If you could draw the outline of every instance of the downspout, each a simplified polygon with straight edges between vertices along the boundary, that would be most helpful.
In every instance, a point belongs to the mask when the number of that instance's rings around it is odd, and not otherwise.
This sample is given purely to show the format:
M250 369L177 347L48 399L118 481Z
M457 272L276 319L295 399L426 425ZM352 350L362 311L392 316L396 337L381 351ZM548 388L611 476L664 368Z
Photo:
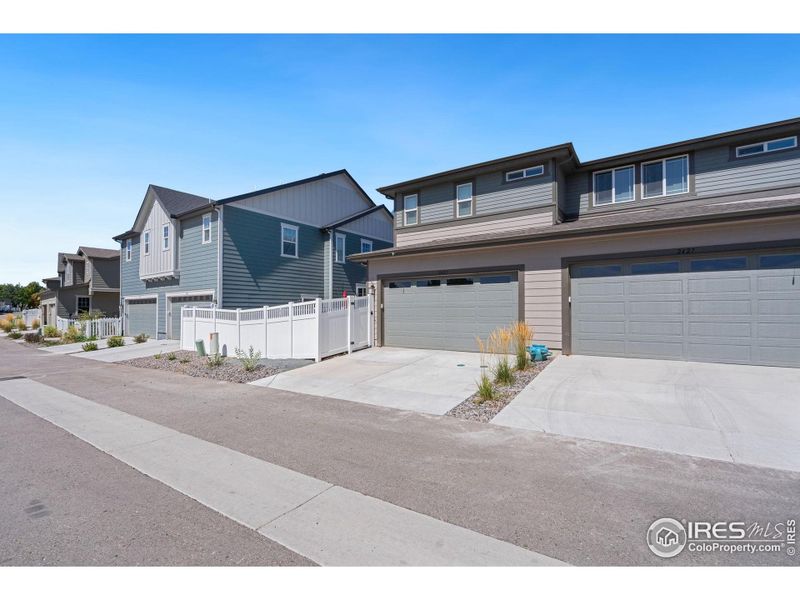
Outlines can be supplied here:
M222 295L223 290L222 285L223 251L223 206L213 206L218 215L218 238L217 242L218 246L217 255L217 291L215 300L217 308L222 306Z

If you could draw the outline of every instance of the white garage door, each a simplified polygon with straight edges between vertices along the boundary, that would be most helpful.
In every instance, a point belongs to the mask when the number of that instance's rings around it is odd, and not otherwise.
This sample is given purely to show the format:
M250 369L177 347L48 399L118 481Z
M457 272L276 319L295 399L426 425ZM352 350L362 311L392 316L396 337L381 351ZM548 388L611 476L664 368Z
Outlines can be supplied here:
M211 307L213 298L211 295L198 295L196 296L175 297L170 299L169 308L170 313L167 320L170 325L169 332L170 339L181 339L181 312L183 307Z
M157 326L156 322L157 308L157 302L155 298L149 299L125 300L125 335L134 336L144 333L154 340L157 336Z
M644 259L575 265L571 272L572 352L583 354L782 366L800 366L800 251L773 250L751 253Z
M389 346L477 352L476 337L486 338L495 328L509 325L519 319L518 286L516 273L488 273L473 275L453 275L437 277L421 276L385 282L383 288L383 344Z

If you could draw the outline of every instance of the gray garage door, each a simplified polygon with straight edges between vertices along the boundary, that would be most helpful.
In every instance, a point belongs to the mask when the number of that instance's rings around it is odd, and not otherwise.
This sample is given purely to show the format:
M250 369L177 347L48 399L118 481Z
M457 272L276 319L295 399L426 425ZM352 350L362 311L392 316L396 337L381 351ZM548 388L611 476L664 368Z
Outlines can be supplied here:
M800 366L800 250L784 251L774 250L751 254L714 255L623 261L573 266L571 284L572 352L582 354L783 366Z
M409 278L385 283L383 300L384 344L390 346L468 351L477 351L476 336L486 338L492 330L499 326L506 326L519 319L518 304L518 285L515 274L481 274L475 275Z
M170 339L180 339L181 331L181 309L184 307L198 306L196 307L210 307L212 303L212 296L208 295L199 295L197 296L183 297L171 299L169 306L170 308L170 315L168 320L170 323Z
M154 339L156 338L156 309L157 305L155 297L154 299L132 300L126 300L126 335L134 336L139 334L144 333Z

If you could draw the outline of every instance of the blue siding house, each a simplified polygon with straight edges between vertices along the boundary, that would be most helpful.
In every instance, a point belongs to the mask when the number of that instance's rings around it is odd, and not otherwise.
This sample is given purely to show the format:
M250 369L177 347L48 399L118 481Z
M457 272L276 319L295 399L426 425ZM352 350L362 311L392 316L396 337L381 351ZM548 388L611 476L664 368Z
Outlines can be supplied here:
M223 308L250 308L315 298L328 298L367 293L365 265L346 261L350 254L392 247L393 216L384 205L376 205L345 169L229 198L215 200L150 184L131 229L113 238L120 243L120 307L126 334L145 333L154 338L179 338L181 307L216 305Z

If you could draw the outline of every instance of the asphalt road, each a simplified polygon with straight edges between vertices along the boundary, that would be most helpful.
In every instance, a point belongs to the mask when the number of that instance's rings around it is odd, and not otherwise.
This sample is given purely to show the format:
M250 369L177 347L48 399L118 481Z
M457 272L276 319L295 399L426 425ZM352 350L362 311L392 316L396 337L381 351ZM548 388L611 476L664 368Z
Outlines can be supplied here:
M784 554L684 554L672 559L657 559L644 543L647 526L659 517L713 520L779 521L798 516L799 474L486 425L244 385L216 383L179 375L50 355L0 339L0 377L22 375L208 441L570 563L582 565L683 564L799 564ZM0 562L7 564L307 564L306 560L139 473L46 422L0 398Z

